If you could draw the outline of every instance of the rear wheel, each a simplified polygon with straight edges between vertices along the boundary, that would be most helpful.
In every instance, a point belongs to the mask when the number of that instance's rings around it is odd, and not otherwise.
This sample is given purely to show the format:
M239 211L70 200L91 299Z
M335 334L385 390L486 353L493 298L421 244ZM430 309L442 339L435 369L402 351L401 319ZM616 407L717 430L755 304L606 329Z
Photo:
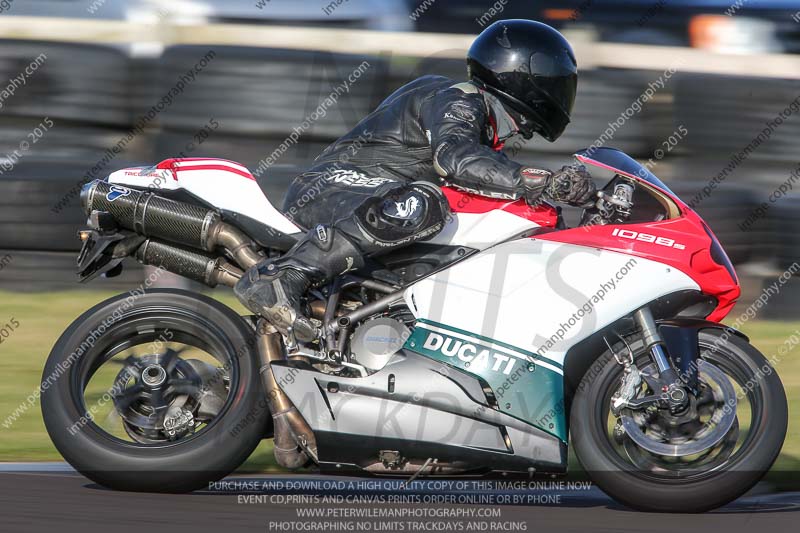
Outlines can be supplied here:
M104 301L82 315L61 335L48 358L43 377L42 411L49 435L65 459L80 472L102 485L119 490L182 492L201 488L235 470L250 454L264 435L270 415L258 374L254 331L239 315L215 300L185 291L159 290L137 296L121 295Z
M700 360L698 364L701 394L691 400L691 414L673 415L667 410L653 409L635 414L628 410L628 426L624 427L611 412L612 396L619 386L624 371L609 351L601 357L602 369L599 374L585 376L574 399L571 415L571 436L577 457L594 482L613 498L635 509L660 512L701 512L721 506L739 497L755 485L769 469L779 454L785 437L788 418L786 398L779 378L764 356L742 338L735 336L721 340L722 331L710 329L700 332ZM636 364L644 373L654 371L644 346L639 342L631 344ZM643 382L639 397L652 393ZM721 426L724 434L713 435ZM644 443L650 451L636 443Z

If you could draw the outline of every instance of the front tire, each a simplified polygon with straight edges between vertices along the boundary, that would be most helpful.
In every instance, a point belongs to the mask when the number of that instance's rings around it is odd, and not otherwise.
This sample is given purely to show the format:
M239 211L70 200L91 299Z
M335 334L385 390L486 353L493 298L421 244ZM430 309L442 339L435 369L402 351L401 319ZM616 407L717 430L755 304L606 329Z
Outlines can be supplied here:
M571 438L578 459L593 481L605 492L616 500L636 510L658 512L702 512L727 504L745 493L759 481L776 460L784 441L788 420L787 402L781 381L765 357L742 338L733 335L723 343L719 340L723 333L715 328L700 331L701 358L727 369L732 381L746 380L739 390L752 407L749 421L739 420L748 430L747 435L725 462L708 471L689 469L677 475L673 472L643 471L618 453L609 437L608 404L611 393L617 388L622 370L608 351L598 360L603 369L596 375L588 374L584 377L574 398L571 415ZM632 345L633 352L640 354L636 359L638 366L649 359L640 341ZM708 347L720 345L716 354L710 354Z
M233 471L251 454L265 433L269 418L269 411L259 378L253 328L231 309L208 297L180 290L153 290L135 296L123 294L100 303L80 316L60 337L49 356L43 373L42 412L47 430L56 448L74 468L97 483L117 490L159 492L183 492L204 488ZM103 398L89 402L83 393L91 379L123 349L137 350L154 344L160 331L161 338L180 339L191 347L207 352L219 361L220 379L206 381L201 390L190 393L205 398L210 389L223 392L214 413L203 423L197 420L198 430L180 438L159 438L156 429L140 433L124 419L130 440L105 430L93 408L103 403ZM191 370L192 366L181 360L180 367ZM153 355L145 355L145 361L153 362ZM140 382L145 372L138 372Z

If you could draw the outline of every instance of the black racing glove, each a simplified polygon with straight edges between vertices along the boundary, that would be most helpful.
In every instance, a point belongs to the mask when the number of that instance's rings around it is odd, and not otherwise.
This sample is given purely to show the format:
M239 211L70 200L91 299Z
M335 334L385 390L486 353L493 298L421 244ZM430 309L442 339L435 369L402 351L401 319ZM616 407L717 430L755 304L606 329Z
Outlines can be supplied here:
M574 206L583 206L593 199L596 194L596 187L590 175L587 171L585 166L581 165L574 165L570 166L565 166L551 176L543 193L552 200Z
M541 201L541 197L547 186L552 176L552 172L548 170L532 167L522 167L520 171L521 178L520 183L523 189L523 195L529 205L534 205Z

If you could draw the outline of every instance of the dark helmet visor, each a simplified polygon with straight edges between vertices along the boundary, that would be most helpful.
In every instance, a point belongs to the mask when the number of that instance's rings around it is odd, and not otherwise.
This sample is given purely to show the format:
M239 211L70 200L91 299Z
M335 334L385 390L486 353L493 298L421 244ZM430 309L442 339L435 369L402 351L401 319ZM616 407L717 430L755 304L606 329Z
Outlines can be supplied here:
M492 92L496 94L512 109L525 117L527 121L536 125L536 129L546 140L553 142L561 136L569 123L571 113L574 103L577 84L577 76L573 74L568 76L549 78L532 78L528 76L525 82L518 83L517 87L526 89L515 91L523 98L519 98L493 87L489 88Z

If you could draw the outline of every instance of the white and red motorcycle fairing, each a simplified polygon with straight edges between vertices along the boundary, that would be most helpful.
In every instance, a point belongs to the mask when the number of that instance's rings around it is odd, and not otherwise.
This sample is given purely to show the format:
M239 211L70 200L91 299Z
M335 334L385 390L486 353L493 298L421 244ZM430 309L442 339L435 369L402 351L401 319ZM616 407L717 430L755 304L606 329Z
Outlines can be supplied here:
M764 356L742 334L720 324L740 295L736 273L716 238L702 219L646 168L619 151L604 148L575 154L595 174L608 171L610 179L574 228L567 228L559 210L551 205L485 198L442 187L453 211L444 229L432 239L370 258L363 267L310 290L298 301L316 328L316 337L307 343L194 291L159 289L138 296L118 295L85 312L58 338L42 376L65 374L42 394L43 418L54 445L75 468L100 484L125 490L184 491L199 489L237 469L264 437L271 418L276 462L291 470L314 462L322 472L388 475L558 475L567 472L569 441L589 478L618 501L642 510L696 512L724 505L752 488L775 463L787 431L788 411L782 384ZM124 169L84 186L80 199L88 218L77 268L81 281L119 274L126 257L163 268L209 286L235 286L247 270L290 249L305 232L271 204L245 166L225 159L169 159L154 166ZM90 385L113 375L113 417L101 420L88 415Z
M501 403L501 409L567 441L567 423L562 403L565 356L572 347L635 310L668 295L689 291L715 298L716 304L706 319L719 322L730 310L739 294L738 282L729 261L703 220L660 181L621 152L601 148L591 155L584 151L576 156L581 162L636 181L643 197L655 199L656 208L664 211L659 220L587 226L557 231L558 211L547 202L532 208L522 199L515 201L490 199L443 187L453 213L442 232L428 242L445 246L458 246L480 251L470 257L410 285L404 293L406 304L417 319L416 330L404 347L480 376L496 388L502 387L514 370L529 365L539 371L520 374L504 398L517 396L523 400ZM298 236L301 230L270 203L246 167L225 159L168 159L153 167L126 169L110 174L109 183L139 188L184 191L218 209L238 213L284 233ZM497 358L511 358L501 366ZM501 356L486 349L503 351ZM485 349L475 350L475 342Z

